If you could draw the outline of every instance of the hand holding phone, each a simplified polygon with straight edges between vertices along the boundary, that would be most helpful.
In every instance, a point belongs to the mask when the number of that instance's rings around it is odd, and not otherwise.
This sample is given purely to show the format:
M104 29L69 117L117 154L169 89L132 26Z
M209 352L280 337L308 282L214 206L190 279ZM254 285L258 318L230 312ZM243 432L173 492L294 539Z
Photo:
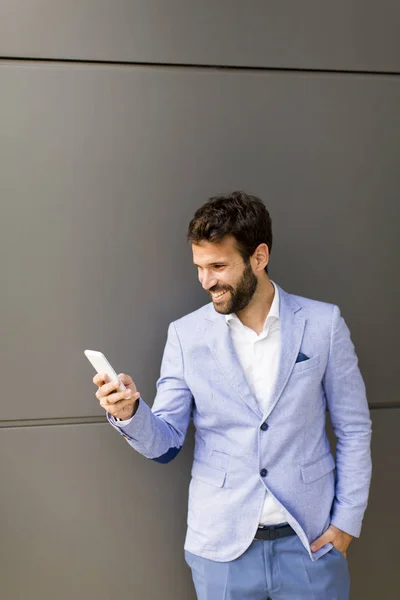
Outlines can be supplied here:
M116 418L123 420L130 419L135 413L139 404L140 392L137 392L135 384L130 376L122 373L117 375L115 371L102 352L91 350L85 350L85 354L97 372L97 375L93 378L93 382L98 386L96 397L99 401L101 406L110 414Z

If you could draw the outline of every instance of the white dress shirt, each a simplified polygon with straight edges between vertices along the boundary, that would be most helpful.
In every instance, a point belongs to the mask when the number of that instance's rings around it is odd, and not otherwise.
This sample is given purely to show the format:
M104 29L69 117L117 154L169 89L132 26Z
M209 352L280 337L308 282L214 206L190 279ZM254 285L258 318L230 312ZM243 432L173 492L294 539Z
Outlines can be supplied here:
M242 324L236 314L230 314L225 316L231 335L234 347L248 383L253 394L259 403L261 411L264 415L269 410L271 392L275 381L278 367L280 346L279 299L279 290L271 280L275 290L273 301L262 332L259 336L255 331ZM260 518L260 524L269 525L287 522L284 511L267 490ZM130 423L134 417L123 421L111 419L116 424L122 428Z
M230 329L231 336L235 350L247 381L252 392L259 404L262 414L269 413L271 394L275 382L279 364L280 344L279 295L278 289L272 281L275 291L271 307L265 321L263 330L259 335L253 330L244 325L234 313L225 316ZM260 524L269 525L287 522L286 513L267 490L260 518Z

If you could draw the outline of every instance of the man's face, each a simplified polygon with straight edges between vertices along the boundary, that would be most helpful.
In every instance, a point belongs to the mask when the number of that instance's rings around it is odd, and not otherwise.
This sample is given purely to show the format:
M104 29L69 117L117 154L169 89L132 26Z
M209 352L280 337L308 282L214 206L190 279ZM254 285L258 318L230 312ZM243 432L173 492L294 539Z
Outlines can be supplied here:
M230 236L223 239L222 243L201 242L201 244L192 244L193 262L198 268L198 274L199 280L203 287L210 295L216 311L221 314L227 314L239 312L247 306L253 297L258 285L258 281L252 270L251 262L246 265L236 247L234 238Z

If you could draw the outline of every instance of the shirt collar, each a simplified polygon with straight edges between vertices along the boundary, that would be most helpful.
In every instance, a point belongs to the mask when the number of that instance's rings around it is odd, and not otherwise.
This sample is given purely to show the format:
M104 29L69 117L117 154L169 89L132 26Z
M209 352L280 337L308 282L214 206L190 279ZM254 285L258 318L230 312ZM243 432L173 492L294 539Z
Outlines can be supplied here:
M271 279L271 283L273 284L275 291L274 297L268 314L264 324L264 332L266 329L268 324L271 319L279 319L279 304L280 306L279 297L279 293L278 288ZM229 313L231 314L225 315L225 317L227 324L232 324L235 322L240 323L238 324L243 325L238 316L234 313Z

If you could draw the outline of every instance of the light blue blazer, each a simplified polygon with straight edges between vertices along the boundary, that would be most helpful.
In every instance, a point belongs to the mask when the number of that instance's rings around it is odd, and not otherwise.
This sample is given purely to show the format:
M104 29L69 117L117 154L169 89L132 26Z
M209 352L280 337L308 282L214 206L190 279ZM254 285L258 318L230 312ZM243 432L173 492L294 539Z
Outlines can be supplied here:
M137 412L129 424L122 429L110 415L109 420L133 448L150 459L163 463L171 461L182 448L191 416L195 427L195 449L191 475L185 550L212 560L224 562L237 558L250 546L257 528L267 488L287 512L287 520L297 533L313 562L333 548L330 542L313 554L309 545L332 524L355 537L359 536L367 503L372 470L370 448L372 429L365 389L349 330L336 305L288 294L278 286L280 297L281 350L277 378L270 409L263 415L249 387L234 350L225 316L218 314L210 303L170 324L157 387L157 394L151 410L141 397ZM326 434L326 408L337 438L335 479L335 463Z

